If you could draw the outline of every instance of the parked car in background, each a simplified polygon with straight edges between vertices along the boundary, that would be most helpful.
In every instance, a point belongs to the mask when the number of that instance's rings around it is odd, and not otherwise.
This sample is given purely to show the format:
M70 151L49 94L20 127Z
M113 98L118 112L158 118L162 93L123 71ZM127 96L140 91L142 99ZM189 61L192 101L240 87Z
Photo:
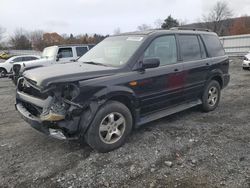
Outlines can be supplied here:
M13 57L7 52L1 52L0 55L0 59L5 59L6 60L10 58L11 57Z
M12 78L14 83L16 84L17 80L22 74L25 70L27 70L45 66L49 66L51 65L67 63L75 61L77 59L91 49L94 45L57 45L59 46L54 46L46 47L43 51L41 58L41 59L23 63L24 62L14 63L13 66L13 75L10 77Z
M206 112L215 110L219 103L222 89L228 85L230 78L229 71L229 59L225 52L217 35L213 32L192 30L183 31L175 28L175 30L157 30L122 34L106 38L91 50L80 58L73 64L64 64L25 71L22 77L18 80L16 98L16 108L24 119L36 129L48 135L62 139L81 139L86 141L91 147L100 152L108 152L121 146L134 128L163 117L198 105Z
M250 70L250 51L248 54L244 56L243 62L242 66L244 70Z
M0 63L0 77L4 77L9 73L11 72L12 68L14 63L21 62L26 62L39 59L40 57L41 56L31 55L23 55L21 56L16 56L12 57L5 61Z

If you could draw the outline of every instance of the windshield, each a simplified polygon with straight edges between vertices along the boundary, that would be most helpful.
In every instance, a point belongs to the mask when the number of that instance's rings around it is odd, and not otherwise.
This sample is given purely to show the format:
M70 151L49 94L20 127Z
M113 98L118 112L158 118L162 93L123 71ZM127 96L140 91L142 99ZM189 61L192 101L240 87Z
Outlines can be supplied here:
M127 63L127 62L134 53L138 48L143 41L145 39L141 36L113 36L115 37L111 37L107 38L94 47L94 48L89 51L78 60L80 62L85 62L102 64L107 66L111 66L118 67L123 65Z
M44 49L41 57L44 58L56 57L55 56L57 48L58 47L53 46L54 47L48 47Z

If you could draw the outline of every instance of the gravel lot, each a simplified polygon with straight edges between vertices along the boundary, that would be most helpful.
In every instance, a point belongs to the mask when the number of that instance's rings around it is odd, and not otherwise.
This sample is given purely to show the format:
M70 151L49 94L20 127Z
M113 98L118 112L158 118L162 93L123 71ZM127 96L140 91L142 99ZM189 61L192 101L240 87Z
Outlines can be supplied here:
M241 70L241 60L234 59L230 66L231 78L230 85L223 91L220 105L214 112L202 113L198 107L155 121L133 132L127 143L121 149L105 154L99 154L87 146L76 142L60 141L43 135L34 130L20 118L14 107L15 88L8 79L0 79L0 100L1 104L0 113L0 187L96 187L181 187L185 188L198 187L227 187L235 188L240 187L250 188L250 182L250 94L250 71Z

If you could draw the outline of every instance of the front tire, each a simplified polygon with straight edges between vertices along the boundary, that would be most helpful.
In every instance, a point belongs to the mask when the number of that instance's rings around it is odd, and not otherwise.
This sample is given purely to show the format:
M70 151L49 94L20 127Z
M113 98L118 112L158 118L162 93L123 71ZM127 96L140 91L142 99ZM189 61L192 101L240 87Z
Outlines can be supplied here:
M249 70L249 67L243 67L243 70Z
M115 101L109 101L105 104L99 109L85 136L86 142L94 149L102 153L111 151L118 148L124 144L126 140L132 129L133 122L131 113L129 109L123 104L119 102Z
M1 68L0 69L0 78L6 77L7 71L5 69Z
M203 93L202 98L202 109L205 113L206 112L212 111L216 109L219 103L221 94L221 89L220 84L215 80L211 80L206 86Z

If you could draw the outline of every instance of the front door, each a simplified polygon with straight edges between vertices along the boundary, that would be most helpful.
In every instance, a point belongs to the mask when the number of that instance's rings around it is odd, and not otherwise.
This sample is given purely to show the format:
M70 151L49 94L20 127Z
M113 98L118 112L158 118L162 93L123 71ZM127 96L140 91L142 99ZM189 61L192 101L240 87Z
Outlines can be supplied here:
M155 39L146 50L143 55L143 59L150 58L159 58L160 62L160 66L156 68L147 69L142 73L138 72L134 72L137 78L137 85L133 89L139 99L141 108L141 116L146 115L180 103L183 102L182 92L183 86L183 67L182 63L178 63L177 56L177 51L176 40L174 35L167 35Z

